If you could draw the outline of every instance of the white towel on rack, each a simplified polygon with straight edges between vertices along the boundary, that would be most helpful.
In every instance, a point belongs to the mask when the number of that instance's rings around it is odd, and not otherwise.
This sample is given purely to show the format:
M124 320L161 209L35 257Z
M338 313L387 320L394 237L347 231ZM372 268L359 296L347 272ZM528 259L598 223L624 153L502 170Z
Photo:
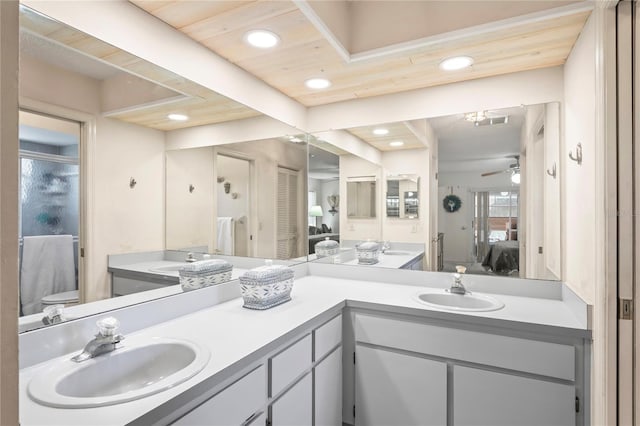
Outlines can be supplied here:
M20 296L23 315L38 313L42 311L40 300L47 295L74 290L76 289L75 267L73 249L73 237L69 235L45 235L43 236L26 236L23 240L22 262L20 284Z
M234 255L234 243L233 226L234 226L232 217L217 217L217 248L221 254L230 255Z

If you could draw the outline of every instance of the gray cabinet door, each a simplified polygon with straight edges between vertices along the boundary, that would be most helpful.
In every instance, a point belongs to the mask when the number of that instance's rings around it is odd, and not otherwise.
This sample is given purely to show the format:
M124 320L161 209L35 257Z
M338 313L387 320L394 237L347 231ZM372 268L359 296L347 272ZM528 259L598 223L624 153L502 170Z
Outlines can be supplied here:
M356 425L379 426L397 425L410 426L446 425L447 415L447 367L445 363L385 350L359 346L356 350Z
M453 424L457 426L575 426L575 390L573 386L478 369L454 366L453 403Z
M314 372L315 376L315 426L342 426L342 352L340 346L317 365Z
M288 390L277 400L271 405L271 417L273 426L301 426L312 425L312 382L311 373L308 373L305 377Z

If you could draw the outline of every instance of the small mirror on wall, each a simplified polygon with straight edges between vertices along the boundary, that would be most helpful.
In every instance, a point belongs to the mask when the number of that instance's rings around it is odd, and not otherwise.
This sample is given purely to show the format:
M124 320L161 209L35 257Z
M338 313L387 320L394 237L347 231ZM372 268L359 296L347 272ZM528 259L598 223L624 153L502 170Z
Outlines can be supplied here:
M347 217L352 218L376 218L376 179L372 176L366 176L364 177L351 177L347 178Z
M393 175L387 177L386 208L386 215L390 218L415 219L419 218L419 177L415 175Z

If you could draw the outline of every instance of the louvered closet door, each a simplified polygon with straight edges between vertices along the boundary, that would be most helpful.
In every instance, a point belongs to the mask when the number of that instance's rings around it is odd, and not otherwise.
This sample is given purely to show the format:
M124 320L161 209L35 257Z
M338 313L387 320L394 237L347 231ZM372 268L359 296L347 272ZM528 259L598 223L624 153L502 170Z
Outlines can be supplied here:
M299 218L298 193L299 173L300 172L280 167L278 169L278 192L277 215L277 258L282 259L286 259L298 257L298 244L299 235L298 226Z

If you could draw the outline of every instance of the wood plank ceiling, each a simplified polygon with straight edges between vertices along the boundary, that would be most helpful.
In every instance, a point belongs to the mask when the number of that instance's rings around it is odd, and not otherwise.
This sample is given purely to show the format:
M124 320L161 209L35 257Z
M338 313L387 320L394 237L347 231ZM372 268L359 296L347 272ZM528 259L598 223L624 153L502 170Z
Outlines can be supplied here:
M115 47L93 37L36 13L23 12L19 15L21 28L74 50L112 65L120 69L173 90L186 97L170 102L124 110L106 114L107 116L128 122L165 131L207 124L212 124L262 115L258 112L222 95ZM168 120L167 116L170 112L189 115L189 120L184 122Z
M584 11L474 35L413 50L406 53L358 62L346 63L322 34L291 1L218 1L214 2L129 0L134 4L170 25L304 105L313 106L398 92L521 71L560 65L565 62L590 13ZM252 29L268 29L278 34L282 41L276 48L269 50L256 49L246 45L243 40L244 33ZM438 67L443 58L462 54L472 56L475 60L473 68L449 73L441 71ZM307 78L324 76L332 81L332 87L316 92L307 88L302 84Z
M408 149L425 148L425 144L419 139L413 131L411 125L405 122L396 122L394 123L382 124L374 126L369 126L347 129L350 133L381 151L388 151L402 149ZM378 135L374 134L374 129L384 129L389 132L384 135ZM393 146L389 144L398 141L404 144L400 146Z

